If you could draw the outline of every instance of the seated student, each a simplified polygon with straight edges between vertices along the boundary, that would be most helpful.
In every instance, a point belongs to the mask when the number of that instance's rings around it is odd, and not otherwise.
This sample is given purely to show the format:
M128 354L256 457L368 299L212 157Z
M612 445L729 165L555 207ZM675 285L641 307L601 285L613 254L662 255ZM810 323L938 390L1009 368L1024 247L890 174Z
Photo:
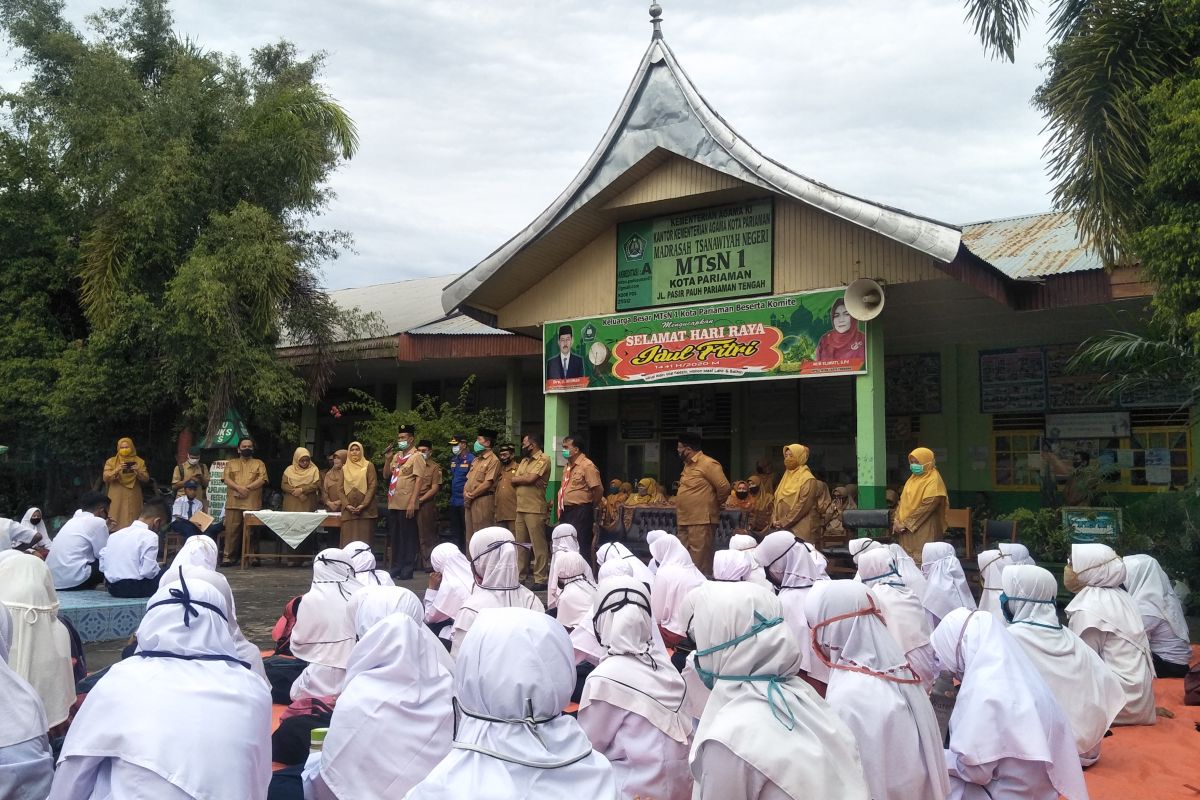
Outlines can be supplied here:
M555 615L559 622L569 631L592 620L592 595L596 587L595 583L589 578L590 569L581 554L572 552L559 553L557 576L560 586L560 591Z
M105 494L93 492L84 495L74 517L65 523L53 541L46 562L51 572L54 588L60 591L85 590L98 586L104 578L99 567L99 554L106 544L109 536L108 513L111 501Z
M377 569L377 562L371 546L367 542L356 541L350 543L343 549L350 558L356 580L364 586L394 586L395 583L389 571Z
M908 588L890 551L883 548L876 548L860 554L859 565L861 582L871 590L876 599L887 630L900 647L914 671L922 680L927 691L931 688L939 673L936 655L930 641L932 633L925 610L916 595Z
M356 640L354 622L348 615L347 602L354 592L363 587L354 580L354 568L341 548L327 548L314 558L312 583L308 592L304 594L296 612L296 622L290 634L290 649L294 656L309 664L292 686L290 695L294 711L301 713L313 698L331 706L340 693L345 677L345 667Z
M214 539L224 530L221 522L215 521L205 530L201 531L199 527L191 521L192 514L204 510L203 501L198 497L199 485L195 480L188 480L183 485L184 494L177 497L172 505L172 520L170 524L170 529L186 538L204 533Z
M927 587L922 603L932 629L953 609L961 607L974 610L977 606L966 580L962 567L951 544L946 542L929 542L923 546L921 571Z
M1147 554L1125 556L1126 576L1125 587L1134 600L1145 626L1156 676L1160 678L1182 678L1187 674L1191 656L1190 633L1180 600L1176 595L1169 579L1157 560Z
M764 567L766 577L777 589L778 598L783 607L783 617L795 636L801 652L801 666L810 679L823 684L829 679L829 669L814 656L810 630L805 613L805 600L815 583L828 578L822 572L809 545L787 530L770 533L755 549L755 560Z
M686 641L688 620L685 599L692 590L707 583L704 575L695 566L686 548L676 536L661 535L650 546L651 554L658 566L651 588L651 601L652 615L666 643L673 648Z
M501 527L487 527L472 535L469 547L475 584L455 618L452 651L456 657L465 635L483 610L492 608L519 607L543 613L545 608L539 599L529 590L519 583L517 573L517 545L512 533Z
M48 735L48 723L41 699L32 686L8 666L9 650L13 637L13 625L11 616L6 607L0 604L0 712L4 717L4 726L0 735L0 796L8 800L44 800L50 788L54 765Z
M425 621L449 647L453 640L454 621L475 584L470 563L453 542L443 542L431 550L430 560L432 569L428 578L428 588L424 595Z
M105 578L105 586L112 597L133 598L151 597L158 589L158 581L161 571L157 562L158 550L158 529L166 520L165 506L155 500L143 506L138 518L128 527L120 530L110 536L106 545L100 552L100 568Z

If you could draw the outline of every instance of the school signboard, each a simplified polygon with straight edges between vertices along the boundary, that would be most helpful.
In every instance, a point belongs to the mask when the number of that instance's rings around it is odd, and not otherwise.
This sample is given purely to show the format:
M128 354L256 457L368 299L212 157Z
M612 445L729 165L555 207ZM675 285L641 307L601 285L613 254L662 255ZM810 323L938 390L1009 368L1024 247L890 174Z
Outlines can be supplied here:
M1098 543L1114 545L1121 529L1122 518L1121 509L1117 508L1083 507L1064 507L1061 511L1064 526L1070 534L1072 543Z
M861 324L845 313L841 289L545 323L544 332L545 362L544 389L548 393L681 383L698 383L860 374L866 373L866 336Z
M773 288L773 200L767 199L698 210L619 224L617 231L617 260L616 311L622 311L770 294Z
M223 519L227 500L227 488L222 480L227 464L226 460L219 460L212 463L209 468L210 482L207 490L208 508L207 513L215 519Z

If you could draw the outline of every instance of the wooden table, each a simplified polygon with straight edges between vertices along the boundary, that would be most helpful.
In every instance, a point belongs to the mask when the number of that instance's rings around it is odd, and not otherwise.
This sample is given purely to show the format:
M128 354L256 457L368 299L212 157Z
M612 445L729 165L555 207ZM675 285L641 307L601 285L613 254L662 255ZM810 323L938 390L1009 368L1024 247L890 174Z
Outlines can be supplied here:
M275 559L281 561L286 558L309 558L303 554L291 553L273 553L251 552L251 527L262 527L271 530L252 512L248 511L243 514L244 526L240 569L246 569L251 559ZM335 528L341 529L341 516L340 512L326 513L325 521L313 531L313 536L321 529ZM283 539L278 540L284 544Z

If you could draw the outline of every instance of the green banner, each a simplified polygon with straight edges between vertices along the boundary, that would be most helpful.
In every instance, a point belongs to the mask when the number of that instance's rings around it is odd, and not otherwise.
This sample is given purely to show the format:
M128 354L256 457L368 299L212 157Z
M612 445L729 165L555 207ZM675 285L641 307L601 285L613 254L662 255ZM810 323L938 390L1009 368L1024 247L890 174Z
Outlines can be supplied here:
M866 336L861 324L847 313L841 290L831 290L546 323L544 329L545 365L545 393L666 384L863 374L866 370Z
M773 289L773 201L768 199L619 224L617 230L617 264L616 309L621 311L769 294Z

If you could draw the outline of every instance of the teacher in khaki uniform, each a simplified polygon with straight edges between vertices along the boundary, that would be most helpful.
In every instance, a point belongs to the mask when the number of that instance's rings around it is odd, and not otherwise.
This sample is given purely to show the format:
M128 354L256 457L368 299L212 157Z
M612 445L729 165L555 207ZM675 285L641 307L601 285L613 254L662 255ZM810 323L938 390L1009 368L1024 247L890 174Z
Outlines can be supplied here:
M415 428L411 425L401 425L398 429L395 451L391 458L390 478L387 493L389 531L392 547L390 570L393 578L399 580L410 580L413 576L419 550L419 529L418 525L419 489L427 467L424 459L415 447Z
M559 522L572 525L576 530L581 552L590 565L595 566L594 539L594 523L598 512L602 505L604 488L599 471L586 454L586 443L581 437L573 435L563 438L563 453L568 462L563 474L563 479L558 498Z
M495 430L481 429L473 446L474 459L468 472L463 494L467 529L467 546L474 532L495 525L495 495L501 467L499 460L492 451L497 434Z
M516 495L516 523L515 538L517 542L531 544L533 553L532 562L534 591L544 590L548 580L548 550L545 527L548 510L546 492L552 465L549 457L542 451L540 439L536 434L526 434L522 439L521 445L523 457L517 467L512 479ZM529 577L530 555L528 550L523 547L518 550L519 562L519 574L522 582Z
M702 441L699 435L685 431L677 438L677 452L683 463L683 469L679 481L679 488L675 498L678 537L688 550L695 566L710 578L712 571L715 528L719 520L721 502L730 495L730 484L719 462L702 453Z
M222 479L227 488L224 524L225 537L223 566L232 566L240 556L242 547L244 511L262 510L262 489L268 479L266 464L255 457L254 442L248 438L238 443L239 458L228 460ZM251 547L253 551L255 542L252 536Z
M515 533L516 507L516 497L515 486L512 481L517 467L517 462L513 459L514 447L510 444L506 444L499 447L496 451L500 464L500 469L497 480L495 498L495 520L497 525Z
M438 520L437 497L443 482L442 467L432 457L432 441L422 440L418 443L417 452L425 461L424 473L418 487L418 512L417 516L422 568L427 573L431 571L430 555L438 543L438 535L437 524Z

